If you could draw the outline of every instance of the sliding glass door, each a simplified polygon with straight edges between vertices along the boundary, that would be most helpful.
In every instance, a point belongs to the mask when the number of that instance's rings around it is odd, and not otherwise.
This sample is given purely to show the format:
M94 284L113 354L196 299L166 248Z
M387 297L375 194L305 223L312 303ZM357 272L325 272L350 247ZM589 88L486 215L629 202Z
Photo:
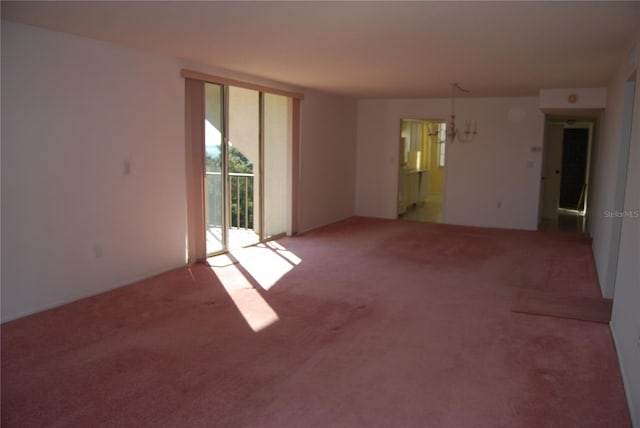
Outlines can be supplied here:
M291 101L289 97L266 93L263 96L263 123L264 171L263 175L264 205L263 227L262 232L265 239L284 235L291 232L290 228L291 220L291 155Z
M265 239L286 234L290 229L291 217L290 213L291 171L290 151L291 145L291 100L285 96L262 93L252 89L204 83L204 96L204 210L206 242L206 253L209 255L257 243Z
M205 219L206 247L207 255L225 250L227 241L225 203L226 196L225 185L225 170L226 146L223 142L225 133L224 96L224 87L217 84L205 83L205 121L204 125L205 159L205 201L204 205L205 211Z
M254 244L260 241L261 198L260 189L260 161L261 157L260 142L260 93L254 90L230 86L228 90L228 98L229 126L227 152L228 172L227 172L229 220L228 237L228 250Z

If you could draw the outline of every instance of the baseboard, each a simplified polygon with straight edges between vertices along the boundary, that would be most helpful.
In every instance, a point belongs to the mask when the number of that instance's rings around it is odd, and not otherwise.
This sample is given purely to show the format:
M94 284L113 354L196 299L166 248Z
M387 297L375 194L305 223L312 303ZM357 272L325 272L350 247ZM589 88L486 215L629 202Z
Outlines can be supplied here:
M631 422L633 428L640 428L640 420L638 420L640 415L635 415L631 393L629 386L630 382L625 372L625 368L622 360L620 356L622 355L621 350L618 345L618 341L616 338L616 333L610 322L609 324L611 333L616 351L617 356L626 397L628 411L630 416Z

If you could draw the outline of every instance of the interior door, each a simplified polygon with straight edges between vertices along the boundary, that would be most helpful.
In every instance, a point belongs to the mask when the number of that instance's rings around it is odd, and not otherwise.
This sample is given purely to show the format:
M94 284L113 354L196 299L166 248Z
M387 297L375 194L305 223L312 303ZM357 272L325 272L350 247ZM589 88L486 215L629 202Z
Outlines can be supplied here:
M547 128L547 137L545 145L545 159L542 180L543 196L542 218L556 220L559 206L561 182L562 178L562 146L564 130L564 124L558 124L548 123Z

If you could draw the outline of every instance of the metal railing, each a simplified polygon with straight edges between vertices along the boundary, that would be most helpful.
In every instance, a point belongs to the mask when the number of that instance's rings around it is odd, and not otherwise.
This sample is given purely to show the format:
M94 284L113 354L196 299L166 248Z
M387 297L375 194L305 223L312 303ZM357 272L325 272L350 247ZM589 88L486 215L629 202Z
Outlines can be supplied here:
M249 173L229 173L229 198L231 206L230 213L230 226L233 228L244 229L254 229L254 175ZM207 222L210 226L219 227L223 227L222 220L223 205L222 176L221 172L206 172L207 210Z

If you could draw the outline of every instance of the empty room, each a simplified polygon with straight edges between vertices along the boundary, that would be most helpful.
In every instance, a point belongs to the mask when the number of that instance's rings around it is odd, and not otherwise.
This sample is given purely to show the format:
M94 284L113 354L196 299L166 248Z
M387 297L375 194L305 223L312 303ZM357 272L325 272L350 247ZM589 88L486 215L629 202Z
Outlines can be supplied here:
M640 97L639 82L640 2L205 1L29 1L1 1L1 426L6 427L640 427Z

